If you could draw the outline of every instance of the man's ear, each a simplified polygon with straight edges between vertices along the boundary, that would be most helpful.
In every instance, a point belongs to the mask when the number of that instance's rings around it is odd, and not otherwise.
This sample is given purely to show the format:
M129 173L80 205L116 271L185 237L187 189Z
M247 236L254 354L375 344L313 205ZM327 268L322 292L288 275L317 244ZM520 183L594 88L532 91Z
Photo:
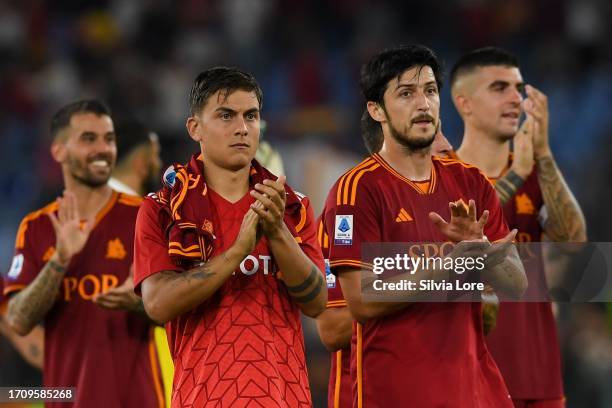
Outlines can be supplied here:
M202 136L202 126L200 120L194 116L189 116L186 123L186 128L191 138L198 143L201 142Z
M470 99L461 94L458 93L453 96L453 101L458 112L462 117L471 114L472 111L472 107Z
M58 163L63 163L66 157L66 146L64 142L58 140L54 140L51 145L50 150L52 156L54 160Z
M384 110L384 108L378 103L372 101L368 101L367 104L367 109L371 117L376 121L380 123L386 121L386 116Z

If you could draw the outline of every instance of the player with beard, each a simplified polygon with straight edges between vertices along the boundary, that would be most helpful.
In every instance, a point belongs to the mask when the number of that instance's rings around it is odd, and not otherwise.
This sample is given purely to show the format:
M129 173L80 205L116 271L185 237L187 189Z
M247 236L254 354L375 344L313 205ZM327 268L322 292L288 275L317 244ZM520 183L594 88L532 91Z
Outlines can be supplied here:
M51 123L51 155L61 165L65 188L63 195L54 202L26 216L20 226L17 234L14 259L5 281L4 295L9 297L7 319L11 328L20 335L28 334L40 321L45 323L45 342L43 384L47 387L76 387L75 403L46 402L49 407L71 406L80 407L138 406L163 407L163 397L152 338L152 327L143 312L142 303L132 291L115 289L132 286L130 273L133 255L134 224L141 199L115 192L107 185L117 154L114 127L109 111L100 101L86 100L66 105L55 114Z
M352 339L351 377L354 382L353 407L417 406L422 407L512 407L500 373L485 347L480 303L414 303L408 292L404 302L366 302L361 297L362 272L367 276L371 266L361 260L361 244L369 242L435 242L476 240L488 256L482 277L492 286L512 296L520 295L528 284L515 248L510 243L517 231L508 232L495 192L486 178L475 168L454 160L431 156L431 146L439 126L439 110L440 64L431 50L422 46L406 46L384 51L362 67L361 85L369 114L381 125L384 140L381 150L344 174L330 191L324 211L325 231L329 238L329 260L331 272L338 276L351 313L358 323ZM418 270L420 279L449 280L449 270ZM504 243L492 247L487 239ZM468 209L461 201L470 203Z
M328 292L328 299L326 310L319 315L316 320L318 333L324 346L331 352L330 370L328 388L328 408L341 408L353 406L352 387L350 371L351 354L350 345L352 334L353 319L348 308L339 280L331 272L329 265L329 237L325 230L325 221L322 215L318 222L317 236L326 262L326 277ZM373 120L367 110L362 114L361 125L361 133L365 146L371 154L377 153L382 147L384 141L381 127L379 123ZM436 156L445 157L453 150L452 146L441 131L441 121L431 147L431 153Z
M517 58L503 49L488 47L472 51L462 56L452 69L451 82L453 101L464 122L465 128L462 144L456 154L460 159L477 166L491 179L504 206L504 215L509 225L519 230L518 238L519 242L538 242L544 233L551 241L568 242L585 242L586 228L583 214L556 164L548 142L548 109L546 96L534 87L524 84ZM501 305L496 328L487 338L487 344L506 381L516 408L533 407L564 407L559 348L551 302L518 303L508 302ZM541 253L537 252L525 265L530 279L529 293L546 293L543 258ZM519 122L523 110L528 116L519 130ZM514 155L510 150L510 141L514 142ZM523 99L524 90L528 98Z

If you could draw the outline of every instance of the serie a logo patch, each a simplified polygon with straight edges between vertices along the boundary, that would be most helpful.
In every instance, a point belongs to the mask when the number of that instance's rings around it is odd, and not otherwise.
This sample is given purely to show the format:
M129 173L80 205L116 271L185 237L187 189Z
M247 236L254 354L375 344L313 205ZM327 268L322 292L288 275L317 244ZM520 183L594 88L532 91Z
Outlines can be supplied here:
M24 255L22 254L18 254L16 255L15 255L12 262L11 267L7 275L8 278L13 279L17 279L21 272L23 267L24 261Z
M327 288L332 289L336 287L336 276L332 274L331 269L330 263L329 259L325 259L325 269Z
M352 245L353 237L353 215L336 215L335 221L334 238L334 245Z

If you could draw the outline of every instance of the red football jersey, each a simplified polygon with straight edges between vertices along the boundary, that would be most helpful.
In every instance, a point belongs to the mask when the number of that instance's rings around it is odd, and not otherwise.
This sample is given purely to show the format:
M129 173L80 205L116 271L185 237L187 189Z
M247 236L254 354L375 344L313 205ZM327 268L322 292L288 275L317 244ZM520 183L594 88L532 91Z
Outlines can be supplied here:
M513 407L506 387L499 372L484 343L480 303L415 303L394 314L372 320L363 325L358 324L353 340L352 377L356 379L353 400L353 407L432 407L443 406L465 408ZM503 238L508 232L496 194L489 182L476 168L457 161L433 157L431 177L425 188L400 175L376 153L342 176L329 193L324 212L330 243L330 264L333 271L342 267L356 269L363 267L361 259L361 244L368 242L442 242L447 241L428 218L429 211L435 211L446 219L450 218L449 201L474 199L479 213L486 209L490 210L490 218L484 232L491 241Z
M500 369L513 399L557 399L563 397L563 388L559 347L556 326L551 303L545 302L503 302L500 306L496 327L486 338L487 345ZM539 220L544 204L537 176L535 168L523 185L503 208L504 215L509 226L518 229L517 239L520 243L539 242L543 231ZM546 293L544 269L541 252L525 247L530 253L527 262L524 262L529 281L528 292Z
M172 406L225 407L259 406L268 407L308 407L312 406L305 359L305 350L299 308L291 299L284 285L277 276L277 268L266 239L262 237L255 249L213 296L194 309L174 319L166 325L169 343L175 366ZM164 270L182 271L169 259L167 242L158 220L158 203L147 198L142 206L137 219L135 250L135 282L137 286L147 277ZM213 257L221 253L231 246L238 234L243 217L254 200L248 193L233 205L209 188L214 230L218 232L215 239ZM305 211L304 225L299 231L301 248L321 271L325 267L316 236L316 228L308 198L302 198Z
M91 302L95 295L123 283L128 277L133 258L134 226L141 199L114 192L109 201L96 217L96 224L83 250L73 258L64 277L56 303L44 318L45 342L43 383L48 387L76 387L75 403L47 402L46 407L163 407L164 402L151 326L144 317L131 312L107 310ZM5 296L22 289L32 282L54 252L55 233L48 214L57 211L57 204L53 203L25 217L18 229L15 254L11 268L6 277L4 292Z
M330 371L328 389L328 408L343 408L352 406L352 382L350 374L351 351L350 347L345 349L339 350L331 353ZM327 308L331 308L348 307L346 300L344 298L339 281L336 276L332 274L328 258L329 254L329 237L325 231L323 214L318 223L318 229L317 236L325 261L325 272L327 284L328 296Z

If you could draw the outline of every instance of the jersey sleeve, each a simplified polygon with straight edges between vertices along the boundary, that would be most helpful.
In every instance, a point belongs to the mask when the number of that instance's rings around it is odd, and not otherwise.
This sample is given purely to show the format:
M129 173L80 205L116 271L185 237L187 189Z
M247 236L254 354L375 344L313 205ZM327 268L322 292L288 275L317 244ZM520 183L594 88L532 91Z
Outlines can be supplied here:
M325 271L325 264L319 243L317 239L317 226L312 208L308 196L301 199L303 215L296 229L298 242L302 250L305 254L317 267L321 271Z
M489 210L489 218L487 224L485 225L484 232L489 241L492 242L498 241L508 234L509 230L504 217L503 211L495 190L492 185L484 176L479 173L477 176L479 185L480 197L480 201L477 205L477 209L480 214L486 209Z
M329 259L329 238L325 230L325 224L323 213L317 222L317 235L324 259L325 265L325 270L326 282L328 293L328 301L326 306L327 308L338 307L344 307L348 305L344 297L340 285L340 281L331 271Z
M329 259L331 272L335 274L342 268L363 269L372 267L367 263L363 262L361 251L362 244L368 242L381 242L381 228L378 221L380 217L375 200L366 183L362 180L354 191L349 191L350 185L343 185L342 180L333 188L328 197L324 211L325 228L329 241ZM350 200L344 200L345 196L350 197Z
M157 204L151 200L145 199L141 205L137 216L135 229L134 252L134 289L137 294L140 295L142 281L154 274L166 270L171 270L180 271L179 267L173 263L169 256L167 243L163 236L162 229L159 221Z
M18 230L15 245L14 253L10 268L5 277L3 293L7 299L12 294L16 293L24 288L34 280L44 265L44 260L45 256L40 249L40 244L44 244L45 238L40 230L44 225L42 217L48 217L47 213L39 213L36 217L28 216L23 219Z

